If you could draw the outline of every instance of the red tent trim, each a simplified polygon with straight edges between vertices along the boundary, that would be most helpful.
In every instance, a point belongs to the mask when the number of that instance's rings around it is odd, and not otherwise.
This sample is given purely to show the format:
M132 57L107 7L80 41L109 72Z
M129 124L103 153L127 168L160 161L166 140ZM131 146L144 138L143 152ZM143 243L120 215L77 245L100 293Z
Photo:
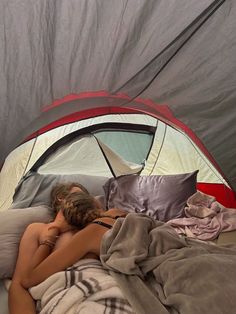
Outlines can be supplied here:
M105 91L90 91L86 92L83 92L79 94L71 94L66 96L61 99L55 101L50 105L44 107L44 111L50 110L58 106L63 105L71 101L79 100L83 99L99 97L106 97L108 102L114 99L121 99L129 101L123 105L119 107L113 106L109 107L109 104L104 105L104 107L98 107L93 109L81 111L58 120L42 128L37 132L36 132L27 139L40 134L60 125L78 120L89 118L93 116L97 116L110 113L135 113L140 112L145 113L157 118L170 125L181 130L189 136L192 140L200 149L204 154L211 162L218 171L224 178L224 175L221 169L213 157L209 152L205 146L192 130L186 126L183 122L179 121L174 115L168 106L164 104L158 104L154 102L150 99L137 98L133 99L127 95L123 93L118 93L114 95L109 93ZM138 103L144 105L146 109L138 107ZM132 107L128 104L133 103ZM136 105L134 108L134 103Z
M217 201L223 205L228 208L236 208L236 199L234 191L233 191L229 188L226 186L222 184L206 183L197 183L197 189L203 193L211 195L215 197Z
M25 139L28 140L40 135L56 127L77 121L107 114L138 113L147 114L159 119L173 127L181 130L188 135L191 139L211 162L221 175L225 178L221 169L207 149L194 132L183 123L176 118L168 106L164 104L158 104L149 99L137 98L133 99L124 93L110 94L105 91L90 91L86 92L83 92L79 94L71 94L55 101L51 104L44 107L43 112L49 111L56 107L67 104L72 101L91 98L105 98L106 100L103 106L99 106L95 108L76 112L73 113L55 121L41 128ZM218 191L219 195L218 196L224 199L223 195L225 195L224 186L220 184L221 188L211 185L213 191ZM118 106L114 106L114 99L120 99L126 101ZM230 190L227 191L227 196L229 191L233 192L233 200L235 200L234 192ZM200 188L204 190L205 186L200 185ZM206 190L210 190L208 186Z

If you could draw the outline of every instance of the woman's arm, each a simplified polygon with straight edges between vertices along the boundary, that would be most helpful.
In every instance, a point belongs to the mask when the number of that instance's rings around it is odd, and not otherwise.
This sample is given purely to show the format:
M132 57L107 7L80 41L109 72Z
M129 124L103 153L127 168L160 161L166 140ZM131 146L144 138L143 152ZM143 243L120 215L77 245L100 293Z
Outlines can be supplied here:
M15 270L9 292L9 309L11 314L24 313L35 313L35 303L28 291L23 287L22 283L22 279L25 278L29 268L33 266L37 265L48 256L51 252L52 248L47 245L40 245L40 241L42 241L45 239L51 238L52 242L59 233L58 228L47 229L54 223L49 224L33 223L27 227L24 233L20 242L19 251Z
M36 314L35 302L28 291L21 284L18 280L13 280L10 287L8 297L8 303L9 313L12 314L23 314L21 313L28 314Z
M32 258L38 247L38 240L44 224L35 223L28 226L21 240L20 244L18 257L16 266L11 285L9 291L9 296L8 301L10 314L19 314L23 313L32 314L36 313L35 308L35 303L28 291L24 289L21 283L21 279L23 276L26 270L29 266L31 264Z
M99 255L100 250L100 246L101 240L103 236L107 229L99 227L99 225L91 224L82 230L77 232L71 239L69 243L65 246L57 250L52 253L41 262L40 258L37 266L35 262L29 266L22 279L22 284L26 289L38 284L47 278L51 275L59 271L65 270L67 267L71 266L80 259L84 257L88 253L94 253ZM40 254L44 255L44 250L47 250L46 245L42 245Z
M22 283L23 279L27 276L29 269L36 267L39 264L51 253L53 245L41 245L39 244L49 240L49 244L56 242L57 237L59 232L63 232L71 229L71 226L68 226L63 219L62 215L59 213L53 223L47 224L38 223L34 223L28 226L25 231L20 242L19 251L15 270L9 292L9 309L11 314L26 313L32 314L35 313L35 303L28 291L23 287Z

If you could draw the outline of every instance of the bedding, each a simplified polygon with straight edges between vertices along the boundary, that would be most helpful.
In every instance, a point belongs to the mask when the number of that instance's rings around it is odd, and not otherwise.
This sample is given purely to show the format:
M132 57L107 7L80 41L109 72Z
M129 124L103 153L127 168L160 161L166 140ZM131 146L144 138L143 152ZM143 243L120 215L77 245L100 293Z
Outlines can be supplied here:
M170 224L179 234L183 234L189 237L208 241L212 240L217 239L220 233L229 231L236 230L236 209L232 208L227 208L223 206L223 205L216 201L215 197L207 195L199 191L194 194L188 199L187 204L184 211L186 216L182 218L172 219L166 223Z
M152 217L161 221L167 221L174 218L183 217L187 199L196 192L196 184L198 169L195 172L189 173L170 175L155 175L149 176L127 175L109 179L104 186L105 195L107 208L117 207L125 209L132 212L144 213Z
M8 311L8 294L4 284L3 280L0 280L0 313L2 314L6 314L10 313Z
M52 312L61 313L134 313L147 314L155 312L161 314L200 314L208 312L208 308L212 308L212 313L222 313L233 314L236 307L236 302L233 297L236 292L235 282L236 278L236 245L218 247L214 244L192 239L178 234L172 226L164 222L170 218L181 219L194 213L200 219L211 218L222 209L221 205L216 203L214 198L196 191L196 181L197 171L192 173L179 175L142 177L135 175L124 176L114 179L85 177L87 184L80 178L78 182L83 184L97 195L102 194L101 190L104 183L104 188L107 205L125 208L130 212L126 218L119 218L112 229L105 234L101 248L101 262L96 260L82 260L66 270L53 275L40 284L30 289L31 294L37 301L38 311L43 314ZM5 229L0 228L0 249L9 250L7 259L0 259L0 272L1 278L11 277L14 268L20 237L28 224L36 221L48 222L52 219L51 210L46 204L34 207L14 209L15 204L39 204L51 189L52 185L61 180L65 181L63 177L51 175L46 177L36 174L30 174L28 183L19 185L16 192L15 202L10 210L0 213L0 220ZM98 189L91 186L97 182L101 182ZM29 188L32 194L26 193ZM223 284L224 294L221 288Z
M232 230L232 231L221 232L218 237L216 241L217 245L227 245L232 244L236 245L236 230Z
M129 213L126 218L119 218L111 229L104 235L101 247L101 260L103 265L111 271L133 308L135 313L153 313L153 308L158 314L175 313L187 314L218 313L234 314L236 306L236 267L236 246L219 246L201 241L180 237L171 226L155 220L143 214Z
M132 309L127 300L122 293L115 279L110 275L108 270L103 268L100 261L92 259L83 259L74 265L66 270L54 274L40 284L30 289L30 293L37 302L37 311L41 314L55 313L60 314L64 314L85 313L89 314L94 313L98 314L109 313L125 313L129 314L133 313Z

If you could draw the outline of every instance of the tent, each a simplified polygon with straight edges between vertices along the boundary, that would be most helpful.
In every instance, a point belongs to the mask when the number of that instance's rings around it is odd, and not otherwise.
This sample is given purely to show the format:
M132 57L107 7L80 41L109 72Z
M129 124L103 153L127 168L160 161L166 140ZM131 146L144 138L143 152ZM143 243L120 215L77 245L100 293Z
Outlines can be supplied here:
M235 207L236 175L236 152L235 145L236 118L234 106L236 97L235 60L236 50L235 25L236 2L228 0L184 0L180 2L172 0L150 0L108 1L104 0L16 1L0 1L0 39L2 48L0 54L0 103L0 140L1 154L0 193L1 209L9 206L16 186L22 176L44 156L57 141L73 132L79 132L79 143L86 141L86 147L91 147L87 135L100 130L123 129L123 138L131 138L127 147L139 147L138 153L133 148L132 157L141 154L139 160L129 159L129 154L111 143L121 141L121 136L114 133L107 142L103 135L95 141L106 155L120 164L124 169L116 174L138 171L142 174L171 174L199 170L198 189L216 196L224 205Z

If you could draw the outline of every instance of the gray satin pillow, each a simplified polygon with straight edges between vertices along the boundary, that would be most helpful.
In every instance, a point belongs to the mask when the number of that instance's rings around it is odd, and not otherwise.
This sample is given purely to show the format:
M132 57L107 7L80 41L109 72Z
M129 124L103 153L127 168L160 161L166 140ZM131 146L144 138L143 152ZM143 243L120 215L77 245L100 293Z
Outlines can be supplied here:
M0 252L1 256L0 261L0 278L11 278L13 274L16 262L20 240L27 226L32 223L37 222L41 222L46 223L52 220L51 212L49 208L45 206L39 206L37 207L33 207L21 209L13 209L1 212L0 213Z
M120 208L125 209L130 212L144 213L154 218L165 222L171 219L176 218L183 217L184 213L184 208L188 198L196 192L196 182L198 170L191 173L188 173L172 175L155 175L149 176L129 175L121 176L115 179L113 178L108 180L104 187L107 208L117 207Z

